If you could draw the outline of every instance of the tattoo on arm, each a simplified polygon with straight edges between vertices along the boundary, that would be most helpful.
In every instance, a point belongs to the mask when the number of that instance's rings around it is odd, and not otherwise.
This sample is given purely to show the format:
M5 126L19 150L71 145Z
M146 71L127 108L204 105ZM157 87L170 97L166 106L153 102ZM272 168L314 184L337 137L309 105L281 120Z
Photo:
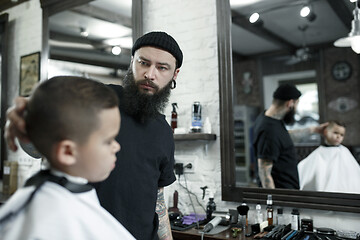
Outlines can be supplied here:
M263 188L275 188L275 186L271 173L273 165L273 161L272 160L264 159L260 159L259 157L258 162L258 171L261 182Z
M171 228L170 225L167 208L166 207L164 197L164 188L160 188L159 187L158 192L156 207L156 212L158 215L159 221L158 236L160 240L171 240L172 238Z

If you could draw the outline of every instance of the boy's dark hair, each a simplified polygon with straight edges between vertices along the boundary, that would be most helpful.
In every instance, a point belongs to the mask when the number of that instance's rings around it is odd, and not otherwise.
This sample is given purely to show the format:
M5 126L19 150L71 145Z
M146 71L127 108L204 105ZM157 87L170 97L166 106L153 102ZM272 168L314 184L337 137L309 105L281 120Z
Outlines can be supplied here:
M346 126L344 122L341 122L337 120L332 120L328 121L329 123L327 127L330 128L331 128L335 125L341 126L345 128L346 128Z
M98 119L98 113L102 110L112 108L118 106L118 98L114 91L105 85L99 82L81 77L69 76L54 77L40 84L29 99L25 115L26 129L30 139L38 151L50 160L51 158L51 152L54 144L67 139L72 140L80 144L84 143L92 132L95 131L99 124Z

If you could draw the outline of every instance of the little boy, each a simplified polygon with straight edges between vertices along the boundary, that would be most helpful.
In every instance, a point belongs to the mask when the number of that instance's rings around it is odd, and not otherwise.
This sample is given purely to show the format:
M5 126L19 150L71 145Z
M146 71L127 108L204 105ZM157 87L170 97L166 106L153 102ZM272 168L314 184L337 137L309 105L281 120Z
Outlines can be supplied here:
M329 124L324 131L325 145L320 146L316 149L306 158L299 163L298 166L300 185L300 189L304 190L321 191L337 192L356 193L360 193L360 185L358 184L360 181L360 166L349 150L341 144L344 138L345 132L345 125L337 121L329 121Z
M36 148L48 161L51 169L41 171L27 181L24 187L18 190L0 209L0 233L1 239L74 239L78 240L101 239L134 239L128 231L110 214L100 206L95 190L87 183L101 181L107 178L115 165L116 158L115 154L121 149L115 138L120 128L120 113L118 109L118 98L112 90L101 83L80 77L61 76L52 78L40 84L30 98L25 114L26 128L29 137Z

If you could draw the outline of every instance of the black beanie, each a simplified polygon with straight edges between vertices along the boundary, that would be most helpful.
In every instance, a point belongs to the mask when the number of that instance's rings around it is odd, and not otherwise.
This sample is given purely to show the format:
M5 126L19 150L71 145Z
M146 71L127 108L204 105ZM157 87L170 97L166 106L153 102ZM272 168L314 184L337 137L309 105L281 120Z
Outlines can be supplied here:
M170 53L174 56L177 61L177 63L176 67L179 68L181 67L183 59L183 55L181 50L179 46L173 37L164 32L150 32L137 39L133 46L132 51L132 56L133 56L136 50L144 46L151 46L159 48L164 50Z
M274 99L285 100L297 99L301 96L301 92L292 84L283 84L278 87L274 93L273 96Z

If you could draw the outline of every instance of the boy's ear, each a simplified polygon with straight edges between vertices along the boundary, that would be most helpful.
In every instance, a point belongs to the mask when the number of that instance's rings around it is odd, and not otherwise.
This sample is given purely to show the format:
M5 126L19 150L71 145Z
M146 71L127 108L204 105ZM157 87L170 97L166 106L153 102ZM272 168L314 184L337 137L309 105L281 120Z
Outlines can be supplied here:
M57 145L56 150L56 157L61 165L68 166L70 166L76 163L77 149L77 144L74 142L70 140L63 140Z

